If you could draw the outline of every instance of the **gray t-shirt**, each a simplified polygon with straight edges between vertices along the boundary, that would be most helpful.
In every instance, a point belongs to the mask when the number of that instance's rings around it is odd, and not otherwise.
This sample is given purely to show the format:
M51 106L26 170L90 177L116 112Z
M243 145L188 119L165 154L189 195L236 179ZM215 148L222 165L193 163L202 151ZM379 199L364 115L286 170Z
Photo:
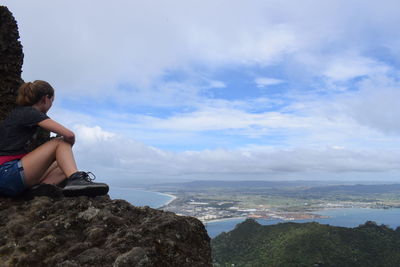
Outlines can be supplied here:
M4 121L0 122L0 156L13 155L17 155L21 154L28 153L28 148L33 139L34 139L38 129L39 128L38 123L44 120L49 118L47 115L41 112L30 106L20 106L11 111L11 112Z

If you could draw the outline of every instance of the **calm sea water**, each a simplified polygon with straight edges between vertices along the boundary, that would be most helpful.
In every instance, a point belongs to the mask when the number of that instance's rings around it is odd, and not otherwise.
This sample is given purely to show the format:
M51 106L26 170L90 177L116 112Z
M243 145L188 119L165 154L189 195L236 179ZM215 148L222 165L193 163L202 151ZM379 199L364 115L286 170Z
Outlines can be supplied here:
M368 221L374 221L378 224L384 224L389 226L392 228L400 227L400 209L373 209L349 208L347 209L335 209L319 211L320 212L314 212L321 215L329 216L330 218L309 220L298 220L290 221L299 223L310 222L317 222L323 224L327 224L335 226L350 227L355 227ZM206 224L206 228L210 237L212 238L223 232L227 232L235 228L236 224L243 222L246 218L238 218L234 219L230 219L221 221L210 222ZM278 220L273 220L257 219L257 222L263 225L270 225L288 221Z
M133 205L138 206L148 206L152 208L158 208L164 205L172 199L172 197L168 195L156 192L146 191L141 190L137 189L117 187L110 187L109 194L112 199L122 199L127 201Z
M384 224L389 226L392 228L400 227L400 209L369 209L353 208L351 209L337 209L323 210L315 213L330 217L325 219L303 220L295 220L290 222L297 222L301 223L314 221L323 224L327 224L335 226L350 227L355 227L368 221L374 221L379 224ZM137 189L116 187L111 187L109 194L112 199L123 199L136 206L149 206L153 208L158 208L164 205L168 202L172 200L171 196L156 192L145 191ZM243 222L246 218L237 218L233 219L230 219L206 223L206 228L210 237L212 238L223 232L227 232L233 230L237 224ZM270 225L280 223L286 221L280 220L273 220L257 219L258 222L263 225Z

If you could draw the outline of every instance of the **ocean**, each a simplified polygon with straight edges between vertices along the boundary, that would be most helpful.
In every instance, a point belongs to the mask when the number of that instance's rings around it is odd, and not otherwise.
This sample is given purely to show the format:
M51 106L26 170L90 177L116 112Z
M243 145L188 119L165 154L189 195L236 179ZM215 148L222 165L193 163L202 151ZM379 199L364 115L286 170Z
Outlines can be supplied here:
M385 224L392 228L400 227L400 208L386 209L375 209L353 208L347 208L345 209L336 209L322 210L314 213L327 216L330 218L307 220L294 220L289 222L296 222L301 223L314 221L323 224L327 224L335 226L350 227L355 227L368 221L374 221L378 224ZM117 187L110 187L110 191L109 194L112 199L123 199L136 206L148 206L152 208L158 208L173 200L175 198L169 195L157 192L146 191L138 189ZM205 224L209 236L212 238L223 232L227 232L233 229L239 223L243 222L246 218L233 218L224 220L212 221ZM263 225L271 225L288 221L278 220L273 220L257 219L258 222Z
M157 192L147 191L136 189L130 188L114 187L110 186L109 195L112 199L122 199L127 201L133 205L138 206L148 206L152 208L158 208L173 200L175 198L169 195Z

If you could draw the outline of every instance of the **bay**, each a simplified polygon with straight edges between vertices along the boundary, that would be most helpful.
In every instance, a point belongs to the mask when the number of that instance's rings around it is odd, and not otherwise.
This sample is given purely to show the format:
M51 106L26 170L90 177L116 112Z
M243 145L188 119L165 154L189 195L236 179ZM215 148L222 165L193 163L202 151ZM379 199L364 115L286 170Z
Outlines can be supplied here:
M152 208L159 208L164 205L165 205L174 199L173 196L157 192L148 191L132 188L114 187L110 187L109 196L113 199L122 199L127 201L131 204L135 206L148 206Z
M367 221L375 221L378 225L382 224L386 225L394 229L400 226L400 208L386 209L377 209L355 208L345 208L341 209L334 209L322 210L314 213L321 215L328 216L330 218L286 221L277 219L276 220L256 219L257 222L263 225L269 225L286 222L295 222L299 223L316 222L323 224L328 224L333 226L350 227L356 227L361 224L363 224ZM247 218L234 218L225 220L211 221L206 223L206 228L209 236L213 238L223 232L227 232L233 230L237 224L242 222Z
M330 218L302 220L294 220L289 222L305 223L308 222L317 222L323 224L328 224L333 226L350 227L355 227L368 221L374 221L379 225L384 224L394 229L395 228L400 226L400 208L386 209L347 208L341 209L328 209L319 211L314 213L325 216ZM174 199L174 196L157 192L147 191L135 188L111 187L110 188L109 194L112 199L123 199L136 206L148 206L152 208L159 208L165 205ZM246 218L235 218L212 221L205 223L208 234L212 239L222 232L227 232L233 230L237 224L243 222ZM280 219L269 220L263 219L257 219L257 222L263 225L271 225L279 223L288 222Z

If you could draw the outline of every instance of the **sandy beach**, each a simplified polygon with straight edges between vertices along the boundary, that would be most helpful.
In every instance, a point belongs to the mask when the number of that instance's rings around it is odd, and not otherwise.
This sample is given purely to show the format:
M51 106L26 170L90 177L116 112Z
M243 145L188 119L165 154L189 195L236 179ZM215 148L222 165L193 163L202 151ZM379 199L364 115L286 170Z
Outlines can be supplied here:
M146 190L142 188L128 188L112 186L110 190L109 194L112 199L123 199L129 202L133 205L138 206L149 206L153 208L160 208L165 206L174 201L177 197L173 195L159 192L155 191ZM154 195L149 198L152 194Z
M159 192L155 192L153 193L158 193L158 194L167 196L171 198L171 199L166 202L163 206L167 206L168 205L177 198L177 197L171 194L163 193Z

